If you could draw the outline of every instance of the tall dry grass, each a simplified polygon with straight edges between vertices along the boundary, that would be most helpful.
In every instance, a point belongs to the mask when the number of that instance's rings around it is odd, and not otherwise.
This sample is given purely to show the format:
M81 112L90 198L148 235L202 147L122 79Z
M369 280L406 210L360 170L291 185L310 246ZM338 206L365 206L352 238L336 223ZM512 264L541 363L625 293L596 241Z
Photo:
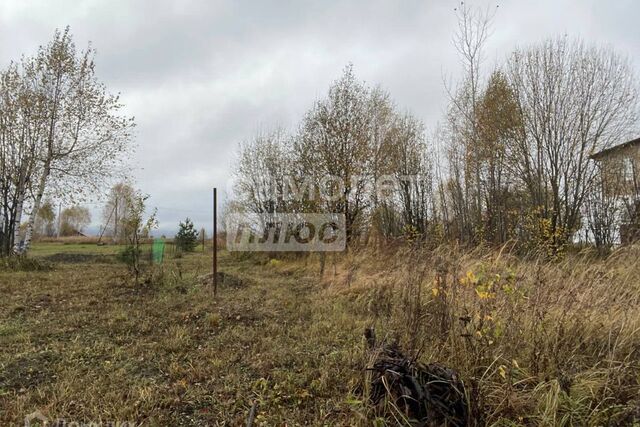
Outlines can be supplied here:
M378 333L388 341L396 341L413 356L427 362L440 362L458 371L465 383L473 425L632 425L640 420L640 248L622 248L603 260L588 250L567 256L561 262L533 256L525 260L510 254L506 249L465 251L454 247L441 247L434 250L405 247L385 251L353 251L336 263L335 273L330 269L324 276L330 284L328 292L348 293L368 313Z
M38 237L34 239L34 243L51 243L74 244L96 244L99 240L99 236L65 236L57 237ZM101 239L106 243L112 242L112 238L105 238Z

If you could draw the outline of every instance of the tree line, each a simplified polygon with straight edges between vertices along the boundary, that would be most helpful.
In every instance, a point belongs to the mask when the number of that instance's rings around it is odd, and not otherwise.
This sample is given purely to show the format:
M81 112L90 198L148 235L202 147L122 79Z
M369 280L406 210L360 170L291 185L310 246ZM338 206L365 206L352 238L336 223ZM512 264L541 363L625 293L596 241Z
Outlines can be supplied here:
M52 200L46 200L41 205L36 216L33 228L32 234L34 238L59 237L64 237L82 234L87 226L91 224L91 215L89 210L85 207L77 205L60 209L57 215ZM23 223L21 233L25 233L26 224Z
M464 67L461 80L445 88L450 98L444 119L435 131L427 135L423 121L398 107L386 91L357 80L352 65L346 67L341 77L330 86L327 96L313 103L294 132L263 132L241 145L235 170L236 182L230 209L263 214L281 212L328 212L345 214L348 240L404 237L475 244L500 244L511 241L557 254L584 229L586 238L602 232L601 195L597 165L589 156L604 148L626 141L637 131L638 87L636 76L627 59L608 48L595 46L563 36L514 50L502 64L485 74L483 50L490 33L492 15L463 5L457 10L459 27L454 42ZM340 193L330 198L318 197L318 192L329 189Z

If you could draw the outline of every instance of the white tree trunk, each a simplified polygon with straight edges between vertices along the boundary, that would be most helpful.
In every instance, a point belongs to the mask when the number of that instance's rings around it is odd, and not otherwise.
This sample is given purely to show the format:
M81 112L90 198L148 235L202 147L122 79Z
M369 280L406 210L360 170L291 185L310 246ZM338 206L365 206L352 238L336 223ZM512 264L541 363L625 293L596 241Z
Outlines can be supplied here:
M42 174L39 182L35 200L34 201L33 208L27 224L26 229L24 241L23 245L19 249L19 254L25 254L28 250L30 246L32 238L34 225L38 212L40 208L46 185L46 181L49 174L50 166L46 165Z
M16 211L14 233L13 248L14 252L20 254L21 252L20 229L20 225L22 217L24 202L25 193L22 189L18 189L18 198Z

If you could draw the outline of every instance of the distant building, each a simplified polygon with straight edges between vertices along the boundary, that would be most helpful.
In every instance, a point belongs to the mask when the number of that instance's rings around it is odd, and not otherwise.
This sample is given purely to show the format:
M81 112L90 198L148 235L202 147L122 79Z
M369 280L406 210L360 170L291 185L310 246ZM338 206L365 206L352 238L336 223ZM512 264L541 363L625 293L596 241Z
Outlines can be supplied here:
M602 178L603 192L605 196L618 198L623 206L619 232L620 232L620 243L625 244L640 239L640 137L633 140L605 149L592 155L591 158L598 163Z

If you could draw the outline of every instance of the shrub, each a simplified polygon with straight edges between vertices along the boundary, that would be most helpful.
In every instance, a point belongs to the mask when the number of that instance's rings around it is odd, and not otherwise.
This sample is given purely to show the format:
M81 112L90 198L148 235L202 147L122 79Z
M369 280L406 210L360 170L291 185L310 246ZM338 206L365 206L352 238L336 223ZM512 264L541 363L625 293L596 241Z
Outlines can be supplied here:
M179 226L179 230L175 237L175 242L177 249L186 252L193 252L197 244L198 236L198 231L194 227L193 222L188 218L186 218L185 222L180 222Z
M132 245L128 245L117 254L118 261L122 262L128 265L132 265L135 261L137 255L139 256L141 251Z

